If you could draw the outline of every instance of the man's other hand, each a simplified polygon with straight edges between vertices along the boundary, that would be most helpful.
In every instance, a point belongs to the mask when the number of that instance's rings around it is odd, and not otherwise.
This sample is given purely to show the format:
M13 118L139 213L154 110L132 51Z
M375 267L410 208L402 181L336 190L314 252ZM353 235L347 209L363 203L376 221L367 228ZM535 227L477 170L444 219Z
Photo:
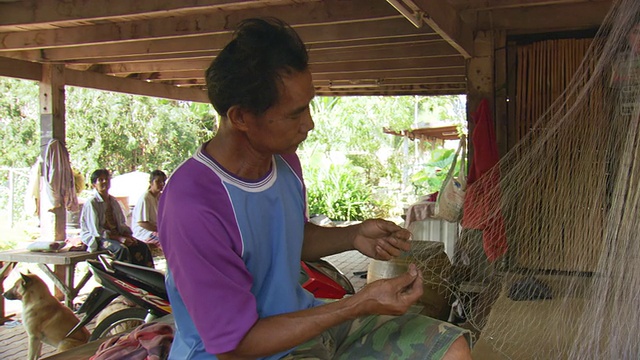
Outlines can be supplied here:
M403 252L410 250L410 244L411 232L397 225L392 222L381 219L371 219L365 221L358 225L358 229L353 242L354 248L369 257L379 260L389 260L398 256Z

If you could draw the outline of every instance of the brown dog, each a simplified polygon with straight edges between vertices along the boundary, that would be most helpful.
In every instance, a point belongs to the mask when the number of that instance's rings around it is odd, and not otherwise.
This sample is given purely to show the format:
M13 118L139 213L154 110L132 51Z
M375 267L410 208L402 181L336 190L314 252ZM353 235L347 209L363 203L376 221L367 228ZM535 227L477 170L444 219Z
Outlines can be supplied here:
M79 321L72 311L60 303L50 292L44 281L34 274L21 274L21 278L17 280L14 286L3 294L7 300L22 300L23 310L22 319L29 338L28 360L35 360L39 358L43 342L56 347L60 352L86 343L90 335L86 328L79 329L68 337L66 335Z

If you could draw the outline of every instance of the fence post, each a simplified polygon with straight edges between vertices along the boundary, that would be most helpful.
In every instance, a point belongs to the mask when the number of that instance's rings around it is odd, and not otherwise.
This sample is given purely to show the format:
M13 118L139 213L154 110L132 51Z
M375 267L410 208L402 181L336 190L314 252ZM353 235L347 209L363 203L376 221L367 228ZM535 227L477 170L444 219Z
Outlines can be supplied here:
M11 169L9 169L9 203L10 227L13 228L14 226L14 171Z

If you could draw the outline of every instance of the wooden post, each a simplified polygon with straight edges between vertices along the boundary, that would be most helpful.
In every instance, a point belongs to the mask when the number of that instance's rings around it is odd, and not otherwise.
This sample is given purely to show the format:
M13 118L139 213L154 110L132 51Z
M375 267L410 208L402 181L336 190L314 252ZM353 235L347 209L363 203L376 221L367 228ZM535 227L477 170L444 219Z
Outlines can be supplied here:
M64 77L64 67L61 65L43 65L42 74L42 79L40 83L41 143L41 149L43 156L47 143L52 139L56 139L64 143L65 141L65 100ZM47 223L46 225L54 224L52 231L54 240L65 240L66 236L66 210L63 206L54 210L53 214L53 219L41 219L41 224ZM50 214L46 210L41 212L41 216L46 217ZM43 234L45 238L51 237L51 230L47 230L47 234ZM46 229L47 225L42 228Z
M507 52L506 35L505 31L494 31L494 71L495 77L494 81L495 117L495 131L498 150L501 158L507 153L508 149L507 145L508 137L508 102L509 100L507 92L508 87L507 84L508 80L507 73Z
M495 101L494 88L494 64L495 60L494 51L494 34L490 31L481 31L476 34L474 41L474 56L467 61L467 112L469 140L473 132L474 125L471 121L473 115L482 99L486 98L493 113ZM471 143L468 149L468 158L472 159L474 150Z
M48 142L52 139L56 139L65 144L65 110L64 65L58 65L44 64L42 67L42 78L40 83L39 92L41 137L41 154L44 159L44 154ZM43 240L65 241L66 237L66 210L64 206L58 207L51 212L48 208L50 208L48 201L41 201L41 203L46 209L41 207L40 215L41 233ZM64 296L61 291L56 288L55 293L56 297ZM41 192L41 199L44 200L47 198L45 194Z
M9 275L9 274L16 264L12 262L4 262L0 261L0 294L4 293L4 281ZM6 322L11 320L11 317L15 316L15 314L5 314L4 298L0 298L0 325L2 325Z

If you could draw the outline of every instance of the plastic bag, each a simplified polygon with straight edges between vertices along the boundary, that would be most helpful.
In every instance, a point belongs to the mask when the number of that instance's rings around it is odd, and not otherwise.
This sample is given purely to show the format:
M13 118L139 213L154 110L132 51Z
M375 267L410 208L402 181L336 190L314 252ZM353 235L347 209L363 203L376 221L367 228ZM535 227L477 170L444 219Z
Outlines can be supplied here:
M451 222L457 222L461 219L466 187L466 176L465 172L466 164L466 138L463 134L460 139L460 143L456 152L448 174L443 183L438 195L435 206L434 217ZM458 157L460 157L460 169L458 177L454 177Z

